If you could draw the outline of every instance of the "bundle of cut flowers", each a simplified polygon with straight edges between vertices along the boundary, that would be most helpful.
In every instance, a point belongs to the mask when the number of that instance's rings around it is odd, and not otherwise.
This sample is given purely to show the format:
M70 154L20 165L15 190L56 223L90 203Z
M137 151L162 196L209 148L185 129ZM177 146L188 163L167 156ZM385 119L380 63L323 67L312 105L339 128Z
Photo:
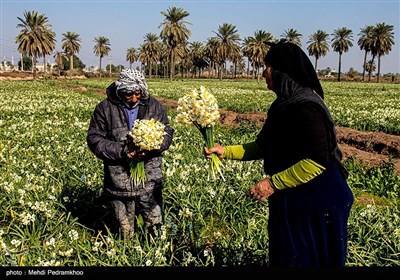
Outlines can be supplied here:
M210 148L214 146L214 141L213 128L219 119L220 115L217 101L214 95L209 92L203 85L194 89L189 93L178 99L178 103L176 121L182 124L187 125L194 124L200 131L205 141L206 147ZM224 178L222 172L222 163L216 154L212 154L212 158L209 162L208 175L208 181L211 175L213 179L216 179L216 173L218 172L224 181Z
M139 150L145 150L149 151L157 149L160 149L162 143L164 139L165 131L165 125L158 121L154 119L136 119L133 126L131 131L128 132L128 135L135 145L141 149ZM146 178L144 167L144 161L131 161L130 166L130 175L134 182L135 186L144 185Z

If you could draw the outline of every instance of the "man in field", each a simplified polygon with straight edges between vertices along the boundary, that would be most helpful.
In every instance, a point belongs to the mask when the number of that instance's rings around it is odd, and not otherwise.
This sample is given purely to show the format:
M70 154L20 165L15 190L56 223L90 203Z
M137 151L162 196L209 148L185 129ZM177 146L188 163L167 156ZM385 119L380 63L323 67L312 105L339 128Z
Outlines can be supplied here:
M104 164L104 193L110 204L118 226L124 237L130 237L134 234L135 224L135 218L139 213L143 218L146 228L151 231L158 225L162 225L162 190L163 186L162 163L162 152L168 149L172 141L174 130L170 127L165 109L159 101L150 95L144 75L139 71L128 69L121 72L118 79L107 88L107 97L96 106L92 115L87 135L87 142L90 149ZM135 119L154 119L164 124L166 133L161 146L158 150L147 151L141 150L127 138L128 132L132 129ZM130 162L137 160L144 161L146 180L144 184L136 185L130 176Z

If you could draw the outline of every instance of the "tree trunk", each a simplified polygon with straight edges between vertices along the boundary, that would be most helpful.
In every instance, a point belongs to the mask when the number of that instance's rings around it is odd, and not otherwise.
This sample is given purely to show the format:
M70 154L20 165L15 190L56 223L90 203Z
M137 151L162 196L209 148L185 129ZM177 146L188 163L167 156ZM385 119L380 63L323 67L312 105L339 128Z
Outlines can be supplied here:
M170 61L170 80L172 81L174 77L174 49L171 50Z
M33 72L33 80L36 80L36 72L37 74L36 69L36 57L34 57L36 56L32 57Z
M21 71L24 71L24 64L23 66L24 62L23 59L23 55L21 52L20 56L21 60Z
M248 57L247 62L247 78L249 78L250 68L250 61Z
M46 57L44 54L43 59L43 65L44 73L47 73L47 66L46 61Z
M70 70L73 70L73 55L70 55Z
M365 51L364 59L363 68L362 81L364 81L365 75L366 66L367 54L369 52Z
M314 68L316 72L317 70L317 64L318 58L316 55L315 61L315 65Z
M382 55L378 54L378 66L377 79L377 83L381 82L380 81L380 66L381 58L380 60L381 56Z
M149 66L149 79L153 78L152 77L152 64L150 61Z
M370 68L369 71L369 76L368 81L370 82L372 74L373 67L375 56L374 54L372 57Z
M343 53L339 52L339 63L338 70L339 68L338 73L338 80L336 81L340 82L341 70L341 60L342 54Z

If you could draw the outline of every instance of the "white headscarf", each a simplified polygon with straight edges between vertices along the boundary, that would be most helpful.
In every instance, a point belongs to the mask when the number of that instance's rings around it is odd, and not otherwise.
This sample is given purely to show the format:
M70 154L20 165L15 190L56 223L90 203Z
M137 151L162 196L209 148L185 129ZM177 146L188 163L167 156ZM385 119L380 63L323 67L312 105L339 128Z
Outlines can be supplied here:
M115 83L115 84L117 88L117 92L122 89L127 89L135 91L137 90L141 90L142 94L142 99L146 99L149 97L149 93L148 88L145 77L140 71L131 69L125 69L120 72L119 78Z

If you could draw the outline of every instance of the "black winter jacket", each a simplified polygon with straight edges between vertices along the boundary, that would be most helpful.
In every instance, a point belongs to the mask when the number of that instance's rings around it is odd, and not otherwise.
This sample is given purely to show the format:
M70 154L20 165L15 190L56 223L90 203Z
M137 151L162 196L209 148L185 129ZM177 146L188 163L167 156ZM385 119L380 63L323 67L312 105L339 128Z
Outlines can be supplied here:
M162 187L162 152L168 149L171 144L174 132L174 129L169 126L169 121L164 107L158 100L151 96L147 99L141 101L143 105L140 105L137 119L154 119L159 121L165 125L166 134L160 149L155 151L151 151L145 159L145 171L147 179L144 187L140 186L134 186L133 180L130 179L130 161L126 156L127 134L129 131L127 117L124 111L122 101L116 93L115 82L107 88L107 98L101 102L95 107L90 123L87 134L87 143L90 149L104 164L104 189L107 194L117 197L130 197L148 192L157 187Z

